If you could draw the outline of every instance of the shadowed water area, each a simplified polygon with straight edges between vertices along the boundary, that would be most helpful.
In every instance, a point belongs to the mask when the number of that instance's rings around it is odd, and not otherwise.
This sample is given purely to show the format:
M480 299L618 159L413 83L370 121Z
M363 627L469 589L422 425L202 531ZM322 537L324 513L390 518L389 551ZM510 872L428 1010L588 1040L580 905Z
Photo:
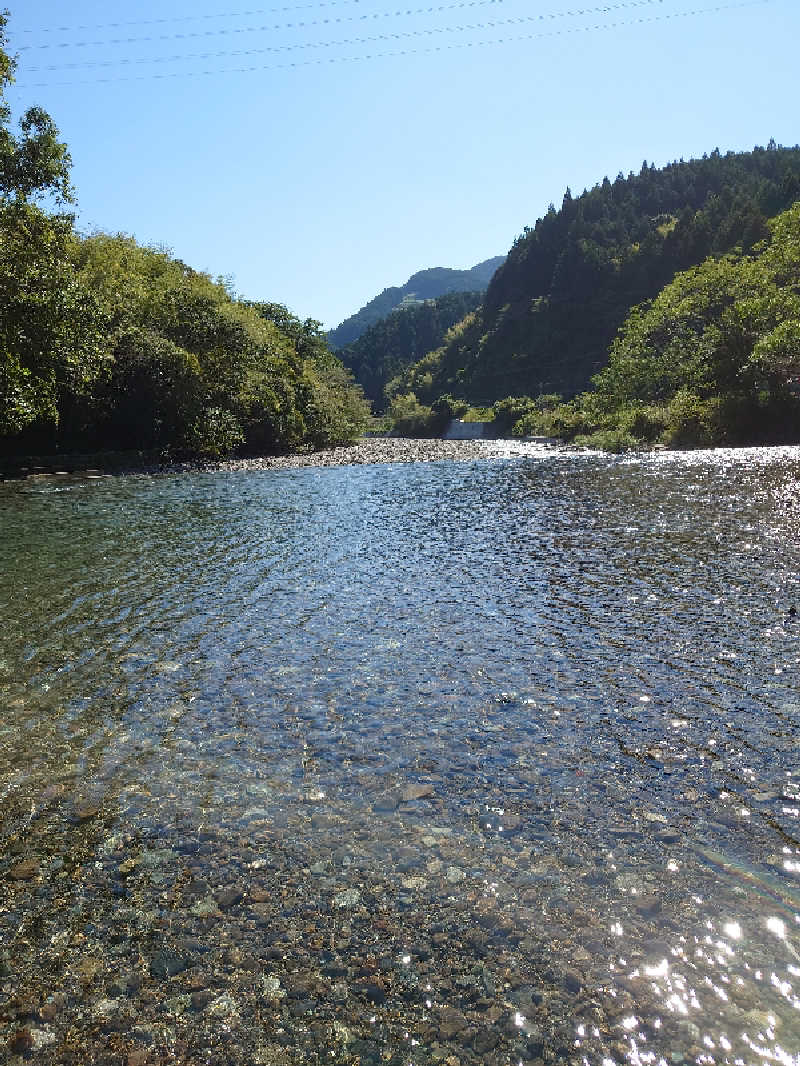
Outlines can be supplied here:
M562 454L464 462L95 479L44 479L0 486L0 798L0 1057L45 1063L363 1064L705 1064L800 1063L800 615L800 451L787 449L615 458Z

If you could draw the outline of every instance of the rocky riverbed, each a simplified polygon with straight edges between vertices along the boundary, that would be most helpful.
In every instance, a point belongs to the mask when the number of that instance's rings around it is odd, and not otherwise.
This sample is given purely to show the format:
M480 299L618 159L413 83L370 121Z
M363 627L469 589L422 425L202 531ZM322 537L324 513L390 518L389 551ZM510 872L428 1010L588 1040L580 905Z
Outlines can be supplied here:
M0 1037L13 1063L140 1065L160 1063L284 1066L330 1063L463 1066L628 1061L631 1035L673 1048L673 1063L703 1061L701 1031L690 1019L667 1012L651 975L681 964L697 981L703 972L682 945L688 930L704 928L697 900L715 892L715 871L688 866L666 886L626 857L625 838L616 856L579 837L555 850L530 831L530 803L521 797L541 786L537 772L517 776L520 800L501 814L442 795L442 779L433 774L375 794L359 807L309 791L276 804L230 781L225 804L202 823L177 827L151 818L127 824L113 796L100 803L56 786L43 790L26 824L6 842L2 915L7 947L0 958ZM685 861L676 828L644 824L624 834L665 865ZM697 987L702 1004L713 1011L713 993ZM569 836L569 806L555 817ZM182 818L180 793L172 793L176 823ZM766 944L759 961L769 968L774 956ZM750 992L736 993L748 1008Z
M285 456L227 461L209 466L213 469L257 470L281 467L322 467L350 465L468 460L484 458L504 458L516 455L541 454L544 446L507 439L487 440L457 440L394 438L365 438L353 445Z
M732 1066L757 1062L800 1064L800 797L797 614L800 592L800 452L782 451L609 458L509 443L371 440L354 449L163 476L49 476L0 488L4 560L0 579L0 1061L47 1066L323 1066L520 1066ZM526 447L527 460L426 464L426 460L504 455ZM271 466L307 463L336 468L271 472Z
M177 473L199 470L208 471L256 471L272 469L327 467L370 464L428 462L451 460L465 461L483 458L503 458L541 453L544 448L553 451L557 446L531 443L509 439L485 440L457 440L369 437L350 445L318 450L308 450L285 455L243 458L215 461L196 460L181 462L161 461L132 454L33 457L25 460L7 462L0 470L0 479L81 476L97 477L106 474L142 473L146 474Z

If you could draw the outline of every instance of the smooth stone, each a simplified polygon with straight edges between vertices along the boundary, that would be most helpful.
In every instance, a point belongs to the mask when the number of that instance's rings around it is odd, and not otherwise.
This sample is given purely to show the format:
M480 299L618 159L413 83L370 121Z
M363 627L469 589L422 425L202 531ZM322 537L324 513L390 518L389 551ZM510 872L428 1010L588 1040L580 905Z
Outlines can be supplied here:
M451 1007L443 1007L440 1014L439 1033L443 1039L449 1040L468 1027L468 1023L465 1015L455 1008Z
M157 979L165 979L174 976L189 967L191 961L185 956L181 955L176 952L165 949L157 953L151 960L149 969L151 976Z
M190 909L192 914L197 917L212 917L221 915L216 899L209 897L194 904Z
M564 985L568 992L572 994L577 994L582 990L584 982L583 975L576 970L572 969L567 969L564 973Z
M244 897L244 893L241 889L234 887L230 887L217 893L216 897L216 901L219 907L224 910L229 908L242 901Z
M23 861L9 870L9 876L12 880L19 881L25 881L33 879L39 875L40 869L38 860L32 859Z
M336 908L341 909L357 906L361 899L361 891L355 888L348 888L336 894L333 899L333 903Z
M411 784L406 786L402 789L401 796L403 802L410 802L434 795L434 789L431 784L423 783L418 784Z
M366 997L372 1004L377 1005L383 1004L386 999L386 992L382 985L377 983L367 983L364 987L364 993Z
M214 993L208 990L197 990L191 994L191 1004L194 1010L201 1011L215 998Z

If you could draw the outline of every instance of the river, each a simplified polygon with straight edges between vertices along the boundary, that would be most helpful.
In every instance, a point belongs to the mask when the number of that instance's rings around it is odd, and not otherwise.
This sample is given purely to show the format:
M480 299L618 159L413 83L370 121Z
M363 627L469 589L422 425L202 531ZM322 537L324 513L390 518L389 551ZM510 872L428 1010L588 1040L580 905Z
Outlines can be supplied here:
M766 449L616 457L531 451L529 456L461 462L97 478L46 478L0 485L0 798L0 1044L14 1062L149 1064L488 1064L800 1064L800 449Z

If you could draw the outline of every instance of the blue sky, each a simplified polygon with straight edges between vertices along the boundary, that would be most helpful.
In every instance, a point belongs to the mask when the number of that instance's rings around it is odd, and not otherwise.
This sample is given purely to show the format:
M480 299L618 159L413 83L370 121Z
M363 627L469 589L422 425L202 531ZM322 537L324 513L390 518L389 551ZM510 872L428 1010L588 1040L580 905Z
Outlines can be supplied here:
M710 151L799 142L797 43L800 39L800 5L794 0L732 4L725 0L497 0L398 5L396 0L274 0L140 0L135 6L107 0L27 0L19 7L10 0L9 50L18 56L17 82L7 96L16 113L35 102L50 112L72 152L81 228L130 233L143 243L163 245L195 268L230 278L241 296L285 302L297 315L315 317L331 328L388 285L403 283L412 272L430 266L466 267L507 250L516 236L564 194L640 167L644 158L658 165Z

